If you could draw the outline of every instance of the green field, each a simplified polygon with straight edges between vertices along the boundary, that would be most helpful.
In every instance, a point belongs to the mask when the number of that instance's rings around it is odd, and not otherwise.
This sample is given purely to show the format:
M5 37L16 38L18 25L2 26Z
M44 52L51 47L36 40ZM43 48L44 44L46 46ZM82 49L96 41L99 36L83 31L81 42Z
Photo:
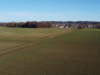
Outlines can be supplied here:
M100 29L86 29L82 30L76 29L67 28L63 29L57 28L14 28L0 27L0 75L100 75Z

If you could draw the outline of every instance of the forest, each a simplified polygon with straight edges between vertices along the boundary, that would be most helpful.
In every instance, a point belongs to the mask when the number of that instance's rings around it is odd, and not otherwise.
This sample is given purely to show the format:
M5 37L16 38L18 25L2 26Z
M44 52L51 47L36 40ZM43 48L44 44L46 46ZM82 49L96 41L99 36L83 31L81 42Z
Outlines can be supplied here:
M32 28L51 28L52 24L51 22L45 22L47 23L39 22L32 22L34 21L30 22L29 21L27 22L22 22L16 23L12 22L6 23L6 26L9 27L19 27Z

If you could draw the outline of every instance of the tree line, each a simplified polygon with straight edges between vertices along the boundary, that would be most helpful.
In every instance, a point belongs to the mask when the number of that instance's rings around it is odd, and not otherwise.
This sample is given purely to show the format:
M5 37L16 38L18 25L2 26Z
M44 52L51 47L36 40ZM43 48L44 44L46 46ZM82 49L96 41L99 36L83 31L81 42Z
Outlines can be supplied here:
M32 28L51 28L52 27L52 23L50 22L42 23L44 22L31 22L27 21L29 22L24 23L26 22L14 23L12 22L6 23L7 28L8 27L19 27Z

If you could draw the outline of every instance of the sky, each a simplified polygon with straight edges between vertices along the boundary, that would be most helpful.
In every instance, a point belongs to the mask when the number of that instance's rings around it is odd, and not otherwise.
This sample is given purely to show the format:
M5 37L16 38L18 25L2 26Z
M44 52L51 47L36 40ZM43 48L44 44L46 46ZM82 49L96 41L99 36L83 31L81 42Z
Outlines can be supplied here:
M100 0L0 0L0 22L18 22L35 21L100 21Z

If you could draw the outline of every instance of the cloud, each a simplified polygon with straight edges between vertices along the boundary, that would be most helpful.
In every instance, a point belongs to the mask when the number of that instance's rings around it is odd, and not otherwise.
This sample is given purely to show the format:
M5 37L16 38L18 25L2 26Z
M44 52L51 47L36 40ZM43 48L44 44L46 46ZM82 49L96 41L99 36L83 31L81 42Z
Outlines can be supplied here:
M40 16L59 16L63 14L61 14L40 14Z
M18 11L0 11L0 21L5 22L10 22L14 21L18 22L25 21L23 22L28 21L41 21L46 20L44 21L51 20L52 20L56 18L58 19L59 17L60 15L60 17L64 15L65 14L61 14L57 13L58 14L54 13L43 13L39 12L41 13L32 12Z
M32 16L39 17L40 15L40 17L53 16L58 16L62 14L50 13L36 13L30 12L18 11L8 11L2 12L1 10L0 14L3 14L4 15L17 17L18 15L18 17L22 16L23 17L28 17Z
M35 13L27 12L23 12L19 11L15 12L9 11L11 12L2 12L6 15L13 16L33 16L34 14Z

